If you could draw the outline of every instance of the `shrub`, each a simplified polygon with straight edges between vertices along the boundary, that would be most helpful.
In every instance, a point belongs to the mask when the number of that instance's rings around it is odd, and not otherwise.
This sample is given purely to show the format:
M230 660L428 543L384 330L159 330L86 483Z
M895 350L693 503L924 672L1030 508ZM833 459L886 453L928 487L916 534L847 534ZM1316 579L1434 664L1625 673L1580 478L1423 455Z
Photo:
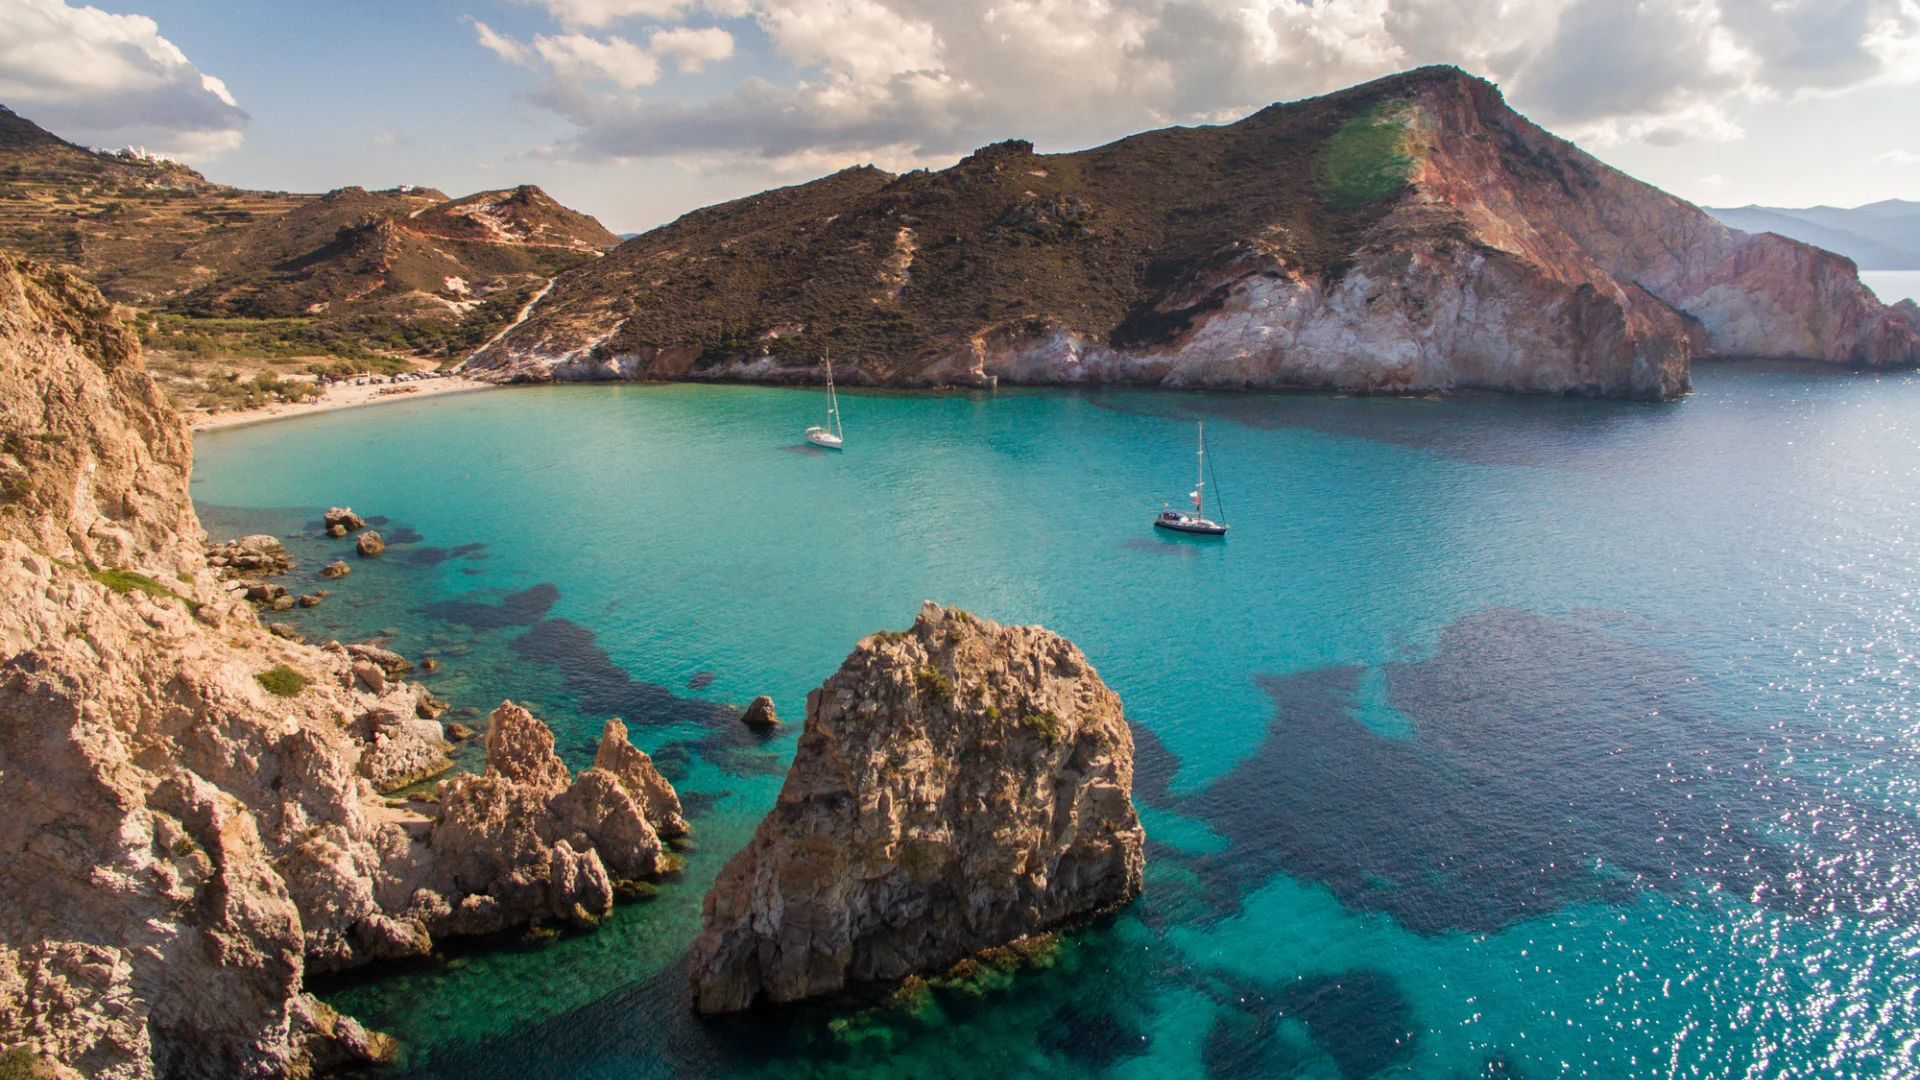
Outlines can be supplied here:
M915 673L915 685L923 693L943 703L950 702L954 695L954 685L946 675L930 665L919 667Z
M279 665L268 671L257 675L256 679L267 691L281 697L294 697L301 693L309 683L309 679L300 673L284 665Z
M90 572L90 577L120 595L127 595L136 590L152 596L179 600L190 609L197 609L197 604L173 591L158 581L140 573L122 569L103 569Z

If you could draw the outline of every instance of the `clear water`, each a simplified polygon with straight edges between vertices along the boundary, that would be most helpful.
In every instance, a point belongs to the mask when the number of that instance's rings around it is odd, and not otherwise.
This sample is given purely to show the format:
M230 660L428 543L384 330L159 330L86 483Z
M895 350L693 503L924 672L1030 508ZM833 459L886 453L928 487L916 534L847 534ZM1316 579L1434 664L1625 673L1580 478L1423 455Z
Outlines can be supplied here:
M437 958L322 985L331 1002L406 1040L409 1072L422 1077L885 1076L1343 1077L1884 1077L1920 1075L1920 916L1914 736L1920 377L1823 374L1779 366L1702 369L1693 396L1665 406L1472 396L1441 401L1141 393L843 394L849 450L831 455L798 445L822 403L803 390L683 386L531 387L332 414L200 436L194 490L210 531L287 533L305 575L348 547L314 532L329 503L387 517L388 556L358 561L322 606L287 616L314 638L389 635L400 652L444 660L431 685L458 707L484 711L508 695L534 704L578 767L605 715L623 715L690 797L699 843L684 877L590 935L450 945ZM771 803L793 739L745 739L726 708L767 692L790 721L862 633L907 625L924 598L1061 631L1086 651L1138 724L1138 795L1153 843L1144 897L1038 965L874 1011L801 1009L707 1024L687 1014L683 963L706 885ZM1150 517L1190 488L1195 419L1205 419L1233 532L1224 543L1155 534Z

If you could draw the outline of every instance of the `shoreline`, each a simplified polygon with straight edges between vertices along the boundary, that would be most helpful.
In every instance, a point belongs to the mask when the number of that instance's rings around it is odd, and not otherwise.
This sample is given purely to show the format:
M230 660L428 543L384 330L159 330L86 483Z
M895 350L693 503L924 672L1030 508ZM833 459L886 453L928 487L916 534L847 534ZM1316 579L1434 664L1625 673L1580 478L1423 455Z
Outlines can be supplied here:
M428 397L496 388L500 385L463 376L449 377L409 383L356 386L351 384L329 386L318 401L289 404L278 404L221 413L184 413L191 434L270 422L337 410L397 402L415 401Z

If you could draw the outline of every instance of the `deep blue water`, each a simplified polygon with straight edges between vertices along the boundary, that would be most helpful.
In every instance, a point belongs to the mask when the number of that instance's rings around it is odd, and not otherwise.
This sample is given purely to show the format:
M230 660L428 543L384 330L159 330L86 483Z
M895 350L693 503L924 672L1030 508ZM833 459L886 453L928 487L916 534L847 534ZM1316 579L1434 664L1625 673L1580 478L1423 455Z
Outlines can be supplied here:
M318 510L335 503L387 518L388 556L355 564L322 606L286 616L314 638L391 636L396 650L445 662L429 684L458 707L484 711L511 695L547 717L577 768L607 715L623 715L689 798L699 841L684 878L592 934L450 946L437 959L323 985L328 1000L407 1041L411 1072L432 1077L870 1076L1361 1077L1884 1077L1920 1075L1920 962L1914 694L1920 378L1727 367L1698 370L1694 395L1666 406L1474 396L1434 400L1142 393L846 394L847 451L831 456L799 444L820 403L809 391L692 385L525 388L349 411L199 436L194 492L210 532L286 534L304 577L351 545L318 535ZM1137 723L1139 800L1152 842L1146 894L1121 917L1079 933L1049 963L869 1013L810 1008L717 1025L687 1015L682 964L706 885L770 804L793 743L747 738L726 708L767 692L789 721L863 633L906 626L926 598L1061 632L1083 648ZM1157 536L1149 520L1190 488L1195 419L1205 420L1233 533L1223 542Z

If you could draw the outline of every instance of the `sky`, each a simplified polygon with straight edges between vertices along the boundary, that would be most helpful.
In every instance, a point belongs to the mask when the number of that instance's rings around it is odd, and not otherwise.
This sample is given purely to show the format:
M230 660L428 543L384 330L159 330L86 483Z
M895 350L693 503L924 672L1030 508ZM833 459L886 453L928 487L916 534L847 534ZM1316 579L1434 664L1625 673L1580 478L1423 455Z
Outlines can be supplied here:
M0 103L86 146L140 146L184 159L220 183L293 192L417 183L455 194L532 182L619 232L642 231L700 206L868 162L893 171L948 165L981 144L1024 137L1045 153L1081 149L1153 127L1232 121L1273 102L1307 97L1426 63L1451 63L1496 82L1518 110L1629 173L1702 205L1850 206L1888 198L1920 199L1920 0L649 0L112 0L102 8L54 0L0 0Z

